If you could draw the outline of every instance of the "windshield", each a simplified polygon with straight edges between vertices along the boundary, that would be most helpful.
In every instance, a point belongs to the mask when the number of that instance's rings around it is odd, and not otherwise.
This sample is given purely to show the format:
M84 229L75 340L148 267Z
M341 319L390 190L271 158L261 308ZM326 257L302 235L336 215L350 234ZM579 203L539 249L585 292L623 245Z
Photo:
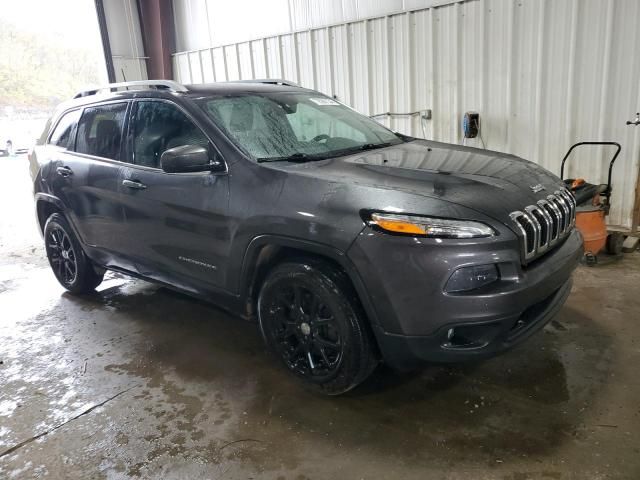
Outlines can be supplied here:
M402 138L376 122L327 97L312 93L283 92L278 93L226 95L201 99L201 106L205 111L246 154L259 161L293 160L300 161L327 158L355 151L377 148L402 143Z

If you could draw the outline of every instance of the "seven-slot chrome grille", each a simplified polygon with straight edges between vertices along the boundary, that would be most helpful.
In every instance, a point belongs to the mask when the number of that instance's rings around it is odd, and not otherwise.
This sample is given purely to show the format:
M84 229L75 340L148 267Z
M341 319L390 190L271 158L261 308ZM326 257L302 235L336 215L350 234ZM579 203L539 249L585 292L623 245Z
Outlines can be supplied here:
M575 222L576 203L572 194L566 189L556 191L552 194L532 205L526 207L521 211L515 211L509 215L522 235L521 240L525 263L548 251L571 231Z

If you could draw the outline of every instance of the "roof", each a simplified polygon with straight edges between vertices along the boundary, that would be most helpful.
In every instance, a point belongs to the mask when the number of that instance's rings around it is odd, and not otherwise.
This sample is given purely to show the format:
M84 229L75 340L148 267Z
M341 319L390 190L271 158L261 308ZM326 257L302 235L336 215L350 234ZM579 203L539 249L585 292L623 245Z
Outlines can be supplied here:
M253 80L240 80L229 82L186 86L172 80L141 80L108 84L89 87L81 90L72 98L76 99L88 97L92 97L99 94L145 90L163 91L175 93L204 92L223 92L236 91L240 93L248 91L282 91L282 88L301 88L295 83L287 80L279 79L255 79Z
M110 84L84 89L77 93L74 98L64 102L58 106L56 113L94 103L115 100L125 100L142 96L161 98L166 98L171 95L179 96L196 97L211 95L223 95L249 93L261 93L309 90L289 81L277 79L267 79L263 80L245 80L204 84L184 85L173 81L161 80L136 81Z

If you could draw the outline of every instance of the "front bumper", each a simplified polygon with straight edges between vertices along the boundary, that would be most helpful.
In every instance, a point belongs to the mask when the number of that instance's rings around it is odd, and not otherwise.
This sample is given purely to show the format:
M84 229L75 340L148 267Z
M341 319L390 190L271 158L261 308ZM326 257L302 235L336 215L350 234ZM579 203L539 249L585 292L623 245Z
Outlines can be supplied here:
M425 362L451 362L490 357L518 344L543 327L563 305L571 290L571 275L583 254L581 234L575 229L561 245L524 269L521 265L516 237L502 236L492 240L441 242L433 240L392 236L364 231L349 251L349 255L359 272L375 311L373 329L385 362L397 368L407 368ZM462 266L489 264L497 263L502 279L484 288L461 294L444 293L444 285L453 271Z

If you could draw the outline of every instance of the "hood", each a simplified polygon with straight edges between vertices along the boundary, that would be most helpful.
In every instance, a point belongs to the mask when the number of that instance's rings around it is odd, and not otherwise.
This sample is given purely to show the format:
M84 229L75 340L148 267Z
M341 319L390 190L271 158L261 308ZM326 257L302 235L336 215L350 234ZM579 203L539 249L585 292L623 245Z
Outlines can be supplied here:
M425 197L436 198L475 210L505 223L510 213L532 204L562 187L562 181L555 175L538 165L509 154L443 143L420 140L415 140L406 143L353 155L321 161L279 166L289 172L321 178L328 181L404 192Z

